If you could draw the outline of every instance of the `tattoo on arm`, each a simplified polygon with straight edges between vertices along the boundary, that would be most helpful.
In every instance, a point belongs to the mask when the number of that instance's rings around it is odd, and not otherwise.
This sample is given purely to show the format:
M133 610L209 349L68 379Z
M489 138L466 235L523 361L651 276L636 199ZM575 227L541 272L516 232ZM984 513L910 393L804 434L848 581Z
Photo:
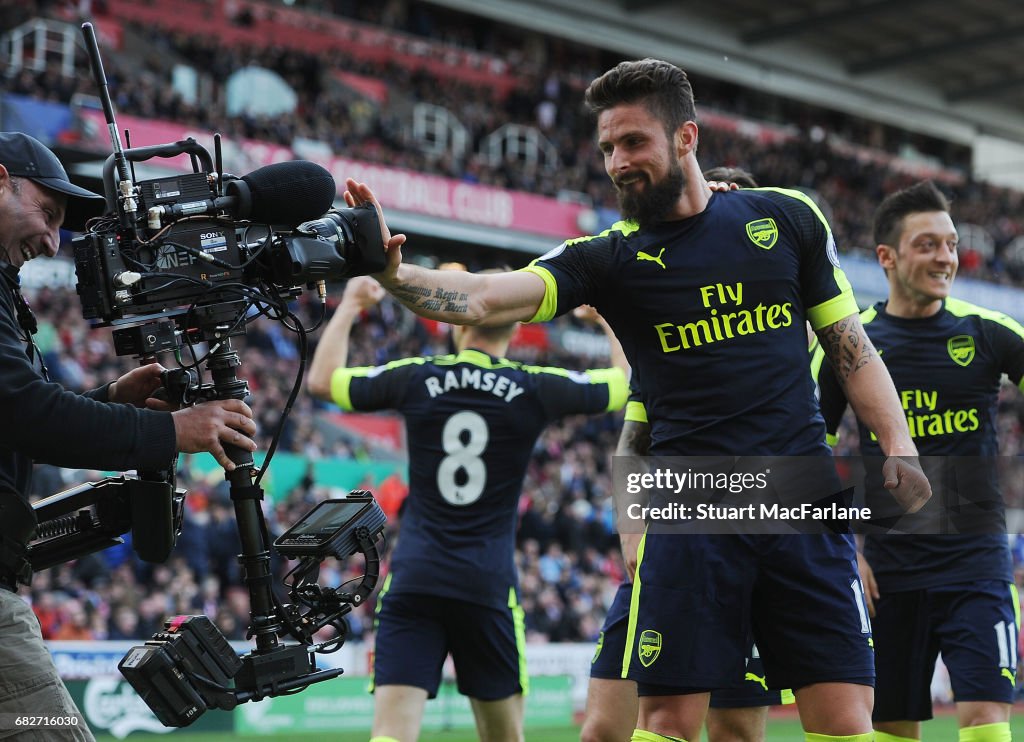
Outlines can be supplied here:
M430 311L441 311L458 314L466 314L468 310L468 292L446 291L439 287L431 288L405 283L396 286L391 289L392 294L409 308L418 308Z
M821 338L822 346L840 384L845 387L846 383L851 375L860 368L871 362L873 358L877 358L877 354L866 333L856 317L848 317L828 327Z
M408 283L404 283L393 287L391 291L394 296L404 303L411 306L417 306L421 299L430 297L432 292L428 288L416 286Z

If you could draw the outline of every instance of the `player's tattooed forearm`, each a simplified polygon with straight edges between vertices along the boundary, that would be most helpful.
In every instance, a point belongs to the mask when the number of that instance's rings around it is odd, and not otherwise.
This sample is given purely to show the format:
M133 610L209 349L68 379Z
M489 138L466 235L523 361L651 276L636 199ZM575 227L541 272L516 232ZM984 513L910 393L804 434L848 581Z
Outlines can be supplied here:
M409 308L456 314L466 314L468 310L468 294L463 292L447 291L439 287L432 288L405 283L397 285L391 289L391 293Z
M457 302L468 302L468 293L455 291L446 291L439 287L435 289L434 297L440 299L448 303Z
M464 314L468 312L468 293L455 291L446 291L438 287L435 289L434 298L430 303L436 303L435 310L458 314Z
M391 287L391 293L405 304L411 307L418 306L420 301L425 298L432 296L432 291L428 288L405 283Z
M423 310L453 314L466 314L468 311L468 303L456 304L441 299L431 298L420 302L417 306Z
M823 339L823 347L839 381L844 385L854 372L876 358L877 354L859 321L854 316L839 321L828 328Z

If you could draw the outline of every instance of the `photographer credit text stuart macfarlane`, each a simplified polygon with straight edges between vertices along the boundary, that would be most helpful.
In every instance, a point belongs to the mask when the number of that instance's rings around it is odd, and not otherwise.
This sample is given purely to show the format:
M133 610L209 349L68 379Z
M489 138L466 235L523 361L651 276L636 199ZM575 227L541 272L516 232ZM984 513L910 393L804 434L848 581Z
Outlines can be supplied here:
M804 502L791 505L783 505L777 502L749 503L742 505L702 502L698 503L670 502L657 506L645 505L635 502L628 504L625 515L631 520L640 521L658 520L665 521L745 521L768 520L793 521L799 520L822 521L846 520L851 521L867 521L871 519L871 509L867 507L849 507L833 501L815 504ZM653 472L642 473L632 472L626 476L626 491L632 495L653 490L678 494L684 490L725 491L735 494L746 491L767 489L769 472L695 472L691 470L681 473L666 469L658 469Z

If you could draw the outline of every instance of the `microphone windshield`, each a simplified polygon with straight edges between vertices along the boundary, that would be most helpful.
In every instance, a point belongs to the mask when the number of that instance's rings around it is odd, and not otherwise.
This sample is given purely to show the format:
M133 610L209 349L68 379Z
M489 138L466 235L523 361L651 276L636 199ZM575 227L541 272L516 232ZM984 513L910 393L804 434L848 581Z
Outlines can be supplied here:
M243 218L255 219L260 222L294 227L306 221L317 219L332 207L336 196L336 185L331 173L319 164L304 159L267 165L240 178L247 185L251 199L251 209L249 214L239 214Z

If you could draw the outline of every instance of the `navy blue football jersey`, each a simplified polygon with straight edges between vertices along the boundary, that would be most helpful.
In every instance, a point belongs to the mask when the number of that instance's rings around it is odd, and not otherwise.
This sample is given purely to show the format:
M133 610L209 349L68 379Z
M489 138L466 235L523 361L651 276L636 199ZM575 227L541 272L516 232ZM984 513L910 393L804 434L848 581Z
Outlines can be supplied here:
M996 469L998 448L996 417L998 393L1003 373L1016 385L1024 384L1024 328L1008 316L955 299L947 299L939 312L927 318L900 318L888 314L882 301L861 314L865 329L889 370L902 403L911 434L922 457L927 470L947 479L952 471L960 488L969 487L972 500L1002 508ZM933 533L906 535L867 535L864 552L883 590L917 589L981 579L1012 579L1010 558L1005 534L946 535ZM847 405L846 398L827 361L819 372L821 406L829 433L834 437ZM869 475L867 496L874 513L892 507L893 497ZM872 432L858 422L861 454L876 463L883 455ZM924 507L949 507L938 495ZM941 492L945 482L933 482Z
M689 218L641 229L633 222L620 222L599 235L570 240L524 269L543 277L548 288L533 321L545 321L582 303L593 304L613 328L641 385L641 401L651 428L651 455L828 455L823 426L808 369L805 319L817 330L857 312L852 290L841 269L830 229L815 204L800 192L780 189L745 189L713 194L704 211Z
M507 607L510 587L517 585L513 558L518 498L532 449L542 429L551 421L569 414L602 412L622 408L629 392L624 372L616 368L577 372L526 365L467 349L456 355L404 359L377 367L336 369L331 380L332 399L343 409L353 411L395 410L404 415L409 456L409 495L405 503L398 542L391 561L390 593L414 593L452 597L498 607Z

